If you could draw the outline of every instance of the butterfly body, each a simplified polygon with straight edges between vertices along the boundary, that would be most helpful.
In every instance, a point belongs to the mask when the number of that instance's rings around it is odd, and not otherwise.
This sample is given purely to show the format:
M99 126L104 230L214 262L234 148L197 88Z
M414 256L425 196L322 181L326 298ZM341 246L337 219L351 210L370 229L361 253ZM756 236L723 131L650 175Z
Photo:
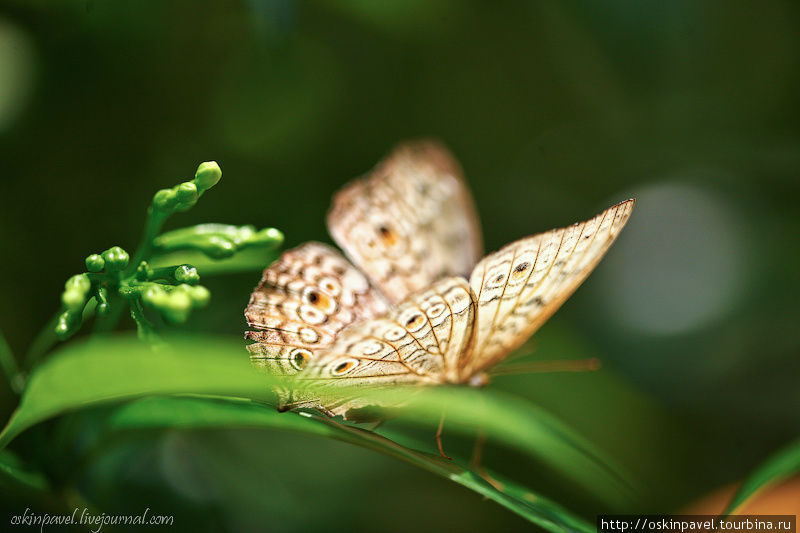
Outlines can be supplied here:
M311 242L289 251L266 270L245 312L251 330L244 335L255 343L247 346L254 363L270 371L294 376L293 385L277 394L282 407L309 406L331 416L344 414L373 404L358 395L363 388L408 387L411 394L421 386L450 384L487 385L489 369L526 341L564 302L596 266L630 216L634 201L628 200L611 207L587 221L520 239L481 259L479 226L471 199L452 156L433 142L401 145L366 178L351 183L336 195L327 221L332 235L353 263L332 248Z

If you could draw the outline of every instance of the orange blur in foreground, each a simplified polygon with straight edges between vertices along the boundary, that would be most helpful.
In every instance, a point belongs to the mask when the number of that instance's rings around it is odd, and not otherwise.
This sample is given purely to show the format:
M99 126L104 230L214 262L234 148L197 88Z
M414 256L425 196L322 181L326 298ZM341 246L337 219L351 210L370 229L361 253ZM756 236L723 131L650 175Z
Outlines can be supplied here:
M741 507L735 514L789 514L800 515L800 475L784 481L759 492ZM739 483L726 486L711 493L695 502L683 511L682 514L721 514L739 486Z

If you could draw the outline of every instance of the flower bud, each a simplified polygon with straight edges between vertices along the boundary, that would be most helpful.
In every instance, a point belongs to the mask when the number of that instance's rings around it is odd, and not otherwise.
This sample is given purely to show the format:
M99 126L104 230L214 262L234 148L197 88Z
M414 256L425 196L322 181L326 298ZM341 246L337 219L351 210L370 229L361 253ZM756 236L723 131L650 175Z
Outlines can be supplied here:
M62 293L62 302L67 309L71 311L76 312L80 311L83 307L86 301L85 295L79 292L75 291L66 291Z
M137 280L141 281L145 281L149 279L153 274L153 269L151 269L146 261L141 261L136 270L135 276Z
M195 306L200 307L207 305L210 299L210 292L205 287L201 286L193 286L190 294Z
M155 194L152 202L154 207L159 210L165 211L170 210L174 206L176 199L176 195L175 191L168 189L161 189Z
M274 228L264 228L251 237L248 241L259 244L268 244L278 246L283 243L284 237L281 231Z
M115 246L103 252L102 256L103 256L106 268L110 271L120 271L127 267L129 260L129 254L119 246Z
M200 164L197 169L194 181L200 193L204 192L218 183L222 175L221 169L215 161L209 161Z
M142 298L145 303L154 307L159 308L168 304L169 295L160 287L156 285L152 285L142 294Z
M180 283L194 284L199 282L200 278L196 268L190 265L178 265L174 271L173 276L176 281Z
M101 255L97 254L92 254L85 258L85 263L88 271L93 272L99 272L103 270L104 266L104 261Z
M232 241L224 237L216 235L209 235L204 246L202 248L207 255L215 259L220 259L232 256L236 251L237 247Z
M88 294L91 288L91 283L86 274L81 274L70 277L65 284L65 289L61 297L63 305L68 311L73 312L80 313L84 306L88 297Z
M61 340L64 340L70 337L80 325L81 319L81 313L74 313L70 311L65 311L59 315L54 331L56 336Z
M91 282L86 274L79 274L73 276L69 278L65 284L65 291L75 291L79 293L88 293L91 287Z
M178 202L183 205L190 206L196 202L198 198L198 188L193 182L185 182L178 185L176 193Z
M176 323L181 323L187 321L192 305L191 297L184 291L180 290L175 290L170 294L166 304L160 308L165 318L170 321Z

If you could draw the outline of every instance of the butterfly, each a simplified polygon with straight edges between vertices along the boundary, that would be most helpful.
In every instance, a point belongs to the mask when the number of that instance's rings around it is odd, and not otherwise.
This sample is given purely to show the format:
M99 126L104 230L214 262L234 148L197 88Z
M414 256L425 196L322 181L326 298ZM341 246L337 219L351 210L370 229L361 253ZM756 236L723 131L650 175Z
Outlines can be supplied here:
M282 408L311 407L329 416L347 416L371 403L359 397L358 390L365 388L454 384L482 385L488 382L487 371L524 343L562 305L600 261L630 217L635 199L620 202L586 221L520 239L484 257L476 209L457 162L442 145L432 140L401 143L366 176L351 182L335 195L326 220L330 233L347 257L328 245L310 242L288 251L266 269L244 312L250 330L245 333L252 362L270 373L293 376L291 388L277 391Z

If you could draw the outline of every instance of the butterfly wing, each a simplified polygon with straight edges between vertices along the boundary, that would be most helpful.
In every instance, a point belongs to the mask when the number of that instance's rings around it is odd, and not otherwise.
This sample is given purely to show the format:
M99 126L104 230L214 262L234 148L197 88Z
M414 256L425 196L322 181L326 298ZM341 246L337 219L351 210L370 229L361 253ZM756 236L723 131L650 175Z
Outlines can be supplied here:
M254 329L245 333L245 338L256 342L247 346L254 364L277 374L293 374L300 370L314 355L316 351L331 344L340 331L354 321L378 315L386 310L386 302L369 284L365 276L356 269L336 250L323 244L310 242L288 251L263 272L261 281L252 294L244 315L249 327Z
M344 329L331 346L318 354L296 378L300 397L314 396L329 414L344 414L349 410L359 406L357 392L362 387L381 387L401 385L442 384L458 376L458 366L461 354L465 352L470 342L475 315L475 305L468 282L464 278L452 277L439 280L428 289L414 294L386 313L376 318L356 323Z
M480 229L473 201L461 175L459 165L444 147L434 141L420 141L400 145L367 176L350 183L335 195L327 220L332 237L354 263L392 303L396 304L418 290L426 288L441 277L458 275L467 277L482 254Z
M497 363L522 344L551 316L588 276L609 248L630 216L634 203L632 199L611 207L587 221L518 240L489 255L479 262L469 280L477 303L477 320L473 345L462 361L461 380L464 381L482 369Z

